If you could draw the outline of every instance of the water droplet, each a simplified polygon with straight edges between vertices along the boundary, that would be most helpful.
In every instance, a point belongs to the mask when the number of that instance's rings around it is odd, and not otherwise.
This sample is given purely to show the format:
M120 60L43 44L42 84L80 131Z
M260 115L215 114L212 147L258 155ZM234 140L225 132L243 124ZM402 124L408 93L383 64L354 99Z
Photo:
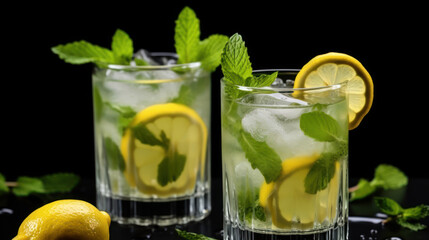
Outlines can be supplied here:
M365 240L365 238L366 240L365 235L361 234L360 237L361 240Z
M371 229L370 232L371 236L372 234L373 236L378 234L378 230L374 229Z
M397 237L390 237L388 238L384 239L386 240L403 240L401 238Z

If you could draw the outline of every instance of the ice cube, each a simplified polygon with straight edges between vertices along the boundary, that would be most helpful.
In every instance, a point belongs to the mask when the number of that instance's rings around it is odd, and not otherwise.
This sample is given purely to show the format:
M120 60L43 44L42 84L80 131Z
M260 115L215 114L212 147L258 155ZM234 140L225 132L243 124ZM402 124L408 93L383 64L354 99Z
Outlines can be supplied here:
M177 79L177 75L173 72L168 70L153 71L148 72L142 71L135 72L117 71L114 70L106 72L106 78L100 91L104 94L103 99L112 103L122 106L131 106L136 112L148 106L158 103L164 103L178 96L178 94L183 81L167 81L173 79ZM167 80L166 82L149 84L151 82L143 82L138 80L154 80L152 79Z
M177 57L175 54L169 53L152 53L147 50L143 49L141 49L134 53L133 57L142 60L150 65L172 65L177 63Z
M240 187L246 187L252 186L259 187L264 180L264 178L261 173L258 169L253 169L251 166L250 162L246 161L241 162L235 166L235 177L239 182Z
M242 128L247 132L257 141L266 142L283 160L290 157L298 155L307 155L312 154L315 152L320 152L322 147L322 143L318 142L304 134L300 128L299 117L306 109L276 109L258 108L251 111L244 116L242 120Z

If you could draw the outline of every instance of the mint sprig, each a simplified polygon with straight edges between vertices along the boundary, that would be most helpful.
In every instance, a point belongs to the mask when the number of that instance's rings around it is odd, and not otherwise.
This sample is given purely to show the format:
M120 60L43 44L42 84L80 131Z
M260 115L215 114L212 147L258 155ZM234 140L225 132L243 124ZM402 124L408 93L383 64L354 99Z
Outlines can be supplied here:
M370 181L364 179L360 179L357 185L349 189L351 196L350 201L362 199L367 197L371 195L379 189L386 189L384 190L393 189L397 189L406 186L408 183L408 178L401 170L396 167L392 165L386 164L380 164L375 168L374 178Z
M377 206L381 211L390 217L384 221L384 223L395 222L399 225L410 230L417 231L425 229L427 226L418 222L420 220L429 216L429 205L422 204L415 207L409 208L404 208L398 203L392 199L385 197L374 197L374 200Z
M224 77L224 81L227 83L225 87L225 92L231 100L225 107L226 111L223 115L222 120L222 124L223 128L229 130L232 135L236 137L248 161L250 162L253 169L258 169L264 177L267 183L274 181L280 176L282 169L281 160L277 153L265 142L254 139L251 134L243 130L241 123L241 119L236 110L238 105L234 100L247 93L240 92L234 85L257 87L270 86L276 77L278 72L268 75L253 76L251 64L245 43L240 35L236 33L229 39L224 48L221 58L221 66Z
M204 235L191 232L188 232L184 230L176 229L176 231L180 238L187 240L216 240L216 239L205 236Z
M220 56L225 45L228 40L228 37L220 34L214 34L201 41L200 38L200 22L192 8L186 7L179 13L178 19L176 20L175 33L175 37L174 35L176 52L178 55L178 63L182 63L201 62L204 69L211 72L215 70L220 63Z
M247 49L241 35L237 33L232 35L225 46L224 50L221 56L221 66L224 77L224 81L232 85L244 86L253 87L262 87L269 86L273 83L277 76L279 72L274 72L268 75L267 74L263 74L256 76L253 75L252 72L253 71ZM234 88L234 86L227 86L226 92L228 93L230 98L235 99L240 97L243 93Z
M306 136L310 137L320 142L331 142L333 146L333 150L322 153L319 159L313 164L304 181L305 191L310 194L314 194L326 188L335 174L335 162L347 155L347 141L340 138L340 126L334 118L320 110L314 111L302 114L300 118L300 128ZM318 107L314 109L321 109Z
M185 7L180 13L176 21L174 37L176 52L179 56L178 63L182 63L201 62L201 67L209 72L213 72L220 64L220 58L224 45L228 41L228 37L220 34L214 34L201 41L200 38L200 22L195 13L191 8ZM94 63L100 67L105 67L110 64L129 65L133 62L139 66L150 64L143 59L137 57L133 59L133 55L134 49L132 40L127 33L120 29L117 29L112 39L111 49L99 46L84 40L74 42L65 44L61 44L51 48L51 50L67 63L76 64Z
M51 48L51 50L67 63L76 64L94 63L100 67L104 67L110 64L116 64L129 65L131 61L133 53L133 48L132 41L126 32L120 29L117 29L112 39L111 45L112 49L108 49L88 42L83 40L70 43L63 45L61 44Z
M18 177L17 182L7 182L4 176L0 173L0 194L3 194L11 192L15 195L20 197L27 196L31 194L43 194L62 193L69 192L78 184L80 180L80 176L70 173L57 173L53 174L50 174L39 177L34 177L22 176ZM12 187L12 191L8 190Z
M183 171L186 161L186 155L180 154L178 153L176 148L172 145L171 141L167 137L164 131L161 131L160 135L156 136L149 130L145 124L139 124L131 129L134 135L141 143L153 146L161 146L164 150L165 156L158 166L157 177L158 184L165 187L168 183L175 182L179 178Z

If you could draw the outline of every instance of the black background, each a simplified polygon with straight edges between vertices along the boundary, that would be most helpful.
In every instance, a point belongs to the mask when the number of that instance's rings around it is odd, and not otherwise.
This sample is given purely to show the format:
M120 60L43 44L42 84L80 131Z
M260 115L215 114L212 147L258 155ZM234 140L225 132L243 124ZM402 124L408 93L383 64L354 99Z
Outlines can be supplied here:
M245 40L254 69L271 68L299 68L316 55L334 51L350 54L362 62L373 78L375 89L372 109L357 129L350 131L350 149L349 164L351 177L372 177L374 168L380 163L390 163L404 170L408 176L418 178L428 178L427 169L428 153L427 149L428 69L428 19L421 14L425 6L397 5L376 6L359 3L337 5L331 2L315 5L307 1L297 5L287 2L276 4L265 1L248 2L231 6L232 2L208 1L141 2L137 3L123 1L115 3L102 2L98 5L81 4L77 2L63 2L59 5L24 4L4 7L2 11L10 17L2 17L2 93L3 149L0 170L10 181L20 175L35 176L62 171L73 172L87 178L94 178L93 123L92 114L91 65L72 65L64 62L49 50L53 46L79 40L85 40L110 49L111 38L118 27L126 31L134 41L134 49L145 48L151 51L174 51L174 22L182 8L187 5L194 9L200 21L202 39L214 33L229 35L239 32ZM212 176L221 177L220 137L219 128L219 81L221 73L219 68L212 76L213 91L212 154Z

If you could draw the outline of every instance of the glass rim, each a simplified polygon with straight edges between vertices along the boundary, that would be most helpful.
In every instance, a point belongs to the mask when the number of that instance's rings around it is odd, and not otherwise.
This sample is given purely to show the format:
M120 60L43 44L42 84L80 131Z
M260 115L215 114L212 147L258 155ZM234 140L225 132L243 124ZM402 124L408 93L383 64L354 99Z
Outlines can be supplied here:
M174 68L197 68L201 67L202 63L198 61L195 62L178 64L158 65L151 65L137 66L127 65L113 64L109 64L105 67L100 68L102 69L119 70L128 70L128 71L132 70L136 71L141 70L168 70ZM178 58L178 54L171 52L151 52L150 55L154 57L163 57Z
M318 87L312 87L294 88L293 86L289 87L274 87L270 86L262 87L253 87L234 84L229 83L225 81L225 77L221 77L221 82L230 86L234 86L239 90L252 92L250 91L259 90L265 91L270 90L271 90L282 93L288 93L296 91L310 91L321 90L338 89L346 85L347 85L348 81L346 81L330 85ZM297 73L302 69L288 68L284 68L280 69L261 69L253 70L252 73L262 73L283 72L288 72Z

